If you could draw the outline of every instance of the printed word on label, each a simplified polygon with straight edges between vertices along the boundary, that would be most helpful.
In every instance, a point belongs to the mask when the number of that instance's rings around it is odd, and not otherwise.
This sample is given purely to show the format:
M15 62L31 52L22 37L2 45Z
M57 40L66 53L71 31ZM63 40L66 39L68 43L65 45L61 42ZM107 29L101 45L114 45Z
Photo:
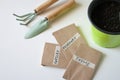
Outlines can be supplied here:
M77 32L73 37L68 40L62 47L62 48L64 51L74 43L80 36L79 32L78 34Z
M56 46L54 55L53 64L56 65L59 63L60 51L60 46Z
M79 63L90 68L94 69L95 68L95 64L93 64L93 63L89 61L79 57L75 55L73 56L73 60L74 60Z

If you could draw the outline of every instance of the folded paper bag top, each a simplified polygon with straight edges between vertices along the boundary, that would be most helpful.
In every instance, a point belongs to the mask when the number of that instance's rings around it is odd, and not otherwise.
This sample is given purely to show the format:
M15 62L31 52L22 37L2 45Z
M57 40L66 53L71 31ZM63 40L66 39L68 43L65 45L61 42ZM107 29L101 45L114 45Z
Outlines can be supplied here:
M100 61L102 54L102 53L94 49L89 47L90 46L84 45L80 45L78 49L74 55L72 59L67 67L67 68L64 74L63 78L64 78L68 80L92 80L92 78L93 78L99 62L100 62Z
M60 45L64 52L64 54L67 60L70 61L72 57L73 54L71 52L75 53L75 52L79 46L80 44L84 44L87 45L87 43L83 37L83 36L80 35L80 31L79 31L78 27L75 26L75 24L70 24L72 25L69 25L53 33L53 34L57 41Z
M46 43L44 49L44 51L42 59L42 64L43 66L47 66L59 68L67 68L65 67L69 64L68 63L64 55L61 51L60 46L58 44Z

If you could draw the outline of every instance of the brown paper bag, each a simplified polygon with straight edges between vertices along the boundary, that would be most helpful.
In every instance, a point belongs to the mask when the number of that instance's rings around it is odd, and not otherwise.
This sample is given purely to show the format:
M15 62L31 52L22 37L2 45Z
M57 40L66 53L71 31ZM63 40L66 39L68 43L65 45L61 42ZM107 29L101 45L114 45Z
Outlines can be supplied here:
M76 51L80 44L87 44L85 40L86 39L84 39L81 37L79 29L74 25L76 24L72 24L55 32L53 34L55 37L57 41L60 45L67 60L70 61L73 55L71 52L75 53L74 52Z
M42 59L42 65L44 66L48 66L60 68L66 68L66 67L68 63L64 55L61 51L60 46L58 44L46 43L44 49L44 51Z
M68 80L92 80L93 77L96 70L96 69L101 57L101 52L98 51L89 47L89 46L84 45L80 45L78 49L71 60L68 66L67 65L67 69L64 74L63 78L67 79Z

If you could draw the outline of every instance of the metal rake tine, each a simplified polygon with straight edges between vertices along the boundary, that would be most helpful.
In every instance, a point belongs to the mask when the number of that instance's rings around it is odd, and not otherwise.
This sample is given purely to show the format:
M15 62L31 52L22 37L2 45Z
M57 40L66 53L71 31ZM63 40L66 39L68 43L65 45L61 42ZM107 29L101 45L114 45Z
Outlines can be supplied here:
M21 16L14 13L13 15L17 17L22 18L32 14L33 13L29 13L22 15Z
M35 13L33 16L29 17L27 21L24 23L20 23L20 25L27 25L34 20L34 19L36 15Z
M34 14L31 14L22 18L16 18L17 21L27 21L25 20L29 19L29 17L30 17Z

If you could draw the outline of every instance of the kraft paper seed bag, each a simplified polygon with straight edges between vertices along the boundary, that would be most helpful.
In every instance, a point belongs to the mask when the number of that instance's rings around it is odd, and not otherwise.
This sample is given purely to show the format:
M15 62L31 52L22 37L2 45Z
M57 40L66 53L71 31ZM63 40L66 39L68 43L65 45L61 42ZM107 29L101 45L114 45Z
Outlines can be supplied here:
M70 24L72 25L66 26L66 27L59 30L53 33L54 36L61 47L64 54L67 60L70 61L73 55L71 52L75 53L74 52L76 51L80 44L83 44L87 45L87 43L86 42L80 34L80 32L78 28L78 27L75 26L75 24Z
M84 45L80 45L78 49L74 55L73 56L69 64L70 65L68 65L63 77L64 78L68 80L92 80L93 77L99 62L100 62L100 61L102 54L102 53L94 49L89 47L90 46Z
M68 63L64 55L61 51L60 46L58 44L46 43L44 49L42 60L42 65L44 66L48 66L60 68L66 68L66 67Z

